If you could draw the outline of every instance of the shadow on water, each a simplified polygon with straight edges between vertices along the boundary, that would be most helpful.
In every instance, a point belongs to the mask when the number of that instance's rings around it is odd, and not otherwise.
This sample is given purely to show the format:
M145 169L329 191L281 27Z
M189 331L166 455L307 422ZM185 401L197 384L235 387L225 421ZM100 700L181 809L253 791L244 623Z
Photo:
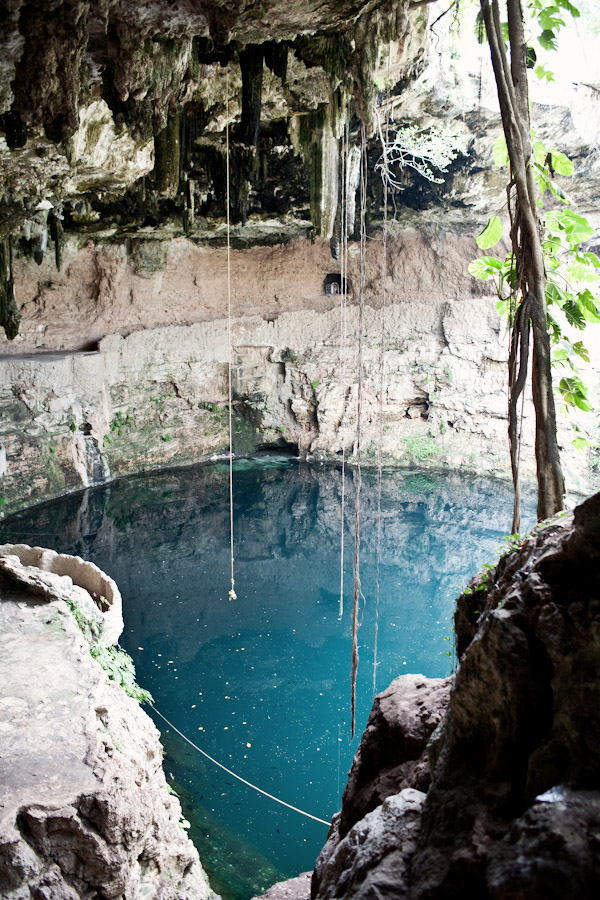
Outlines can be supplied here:
M90 558L115 579L123 595L125 628L121 643L134 659L140 684L152 692L158 709L181 731L228 768L272 794L327 821L337 809L358 738L349 739L354 473L347 473L345 514L344 611L340 618L341 472L337 467L308 465L286 457L236 461L234 476L235 569L237 601L229 602L229 545L228 464L221 463L125 479L15 514L0 524L0 541L33 543ZM511 519L511 490L502 482L439 473L399 470L384 472L379 518L377 473L363 472L361 562L362 601L360 614L357 731L363 730L374 694L400 674L418 672L437 678L449 674L453 601L461 587L485 562L494 559ZM215 887L229 900L244 900L276 881L312 867L328 828L274 803L210 764L157 718L166 749L165 770L180 794L191 833ZM533 524L534 502L529 499L526 513ZM373 656L377 623L377 660Z

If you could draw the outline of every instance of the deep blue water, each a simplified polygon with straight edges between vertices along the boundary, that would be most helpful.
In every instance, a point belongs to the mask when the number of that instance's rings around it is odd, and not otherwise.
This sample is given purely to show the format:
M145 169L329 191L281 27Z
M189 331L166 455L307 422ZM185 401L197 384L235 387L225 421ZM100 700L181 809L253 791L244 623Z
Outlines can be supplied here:
M345 491L344 611L340 618L341 469L307 465L284 457L236 461L234 477L235 567L236 601L229 601L229 536L228 465L223 463L127 479L22 512L0 524L0 541L24 541L91 558L117 581L123 596L125 629L121 644L134 658L139 683L152 692L157 708L194 742L233 771L272 794L327 821L337 809L358 738L350 738L350 680L354 475L347 472ZM361 599L357 701L357 734L363 730L374 695L398 675L413 672L439 677L451 672L453 602L461 587L486 561L493 560L511 521L511 489L501 482L406 470L384 473L379 516L377 473L363 472L361 515ZM328 828L272 802L209 763L157 718L166 748L165 770L180 794L193 836L216 888L233 900L251 897L279 879L312 868ZM525 519L533 520L533 502L528 502Z

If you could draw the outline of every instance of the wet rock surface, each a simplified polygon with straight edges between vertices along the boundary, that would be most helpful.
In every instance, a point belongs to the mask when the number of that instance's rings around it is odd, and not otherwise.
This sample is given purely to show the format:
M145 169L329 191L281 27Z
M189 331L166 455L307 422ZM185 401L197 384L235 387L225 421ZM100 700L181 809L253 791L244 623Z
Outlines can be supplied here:
M351 803L360 804L361 790L355 773L360 772L366 747L381 741L380 756L399 751L406 764L413 755L406 748L419 707L409 721L400 724L400 733L386 746L388 728L379 711L385 693L378 698L355 762L343 806L313 874L313 897L372 895L432 900L451 897L495 898L595 897L600 887L598 812L600 805L600 585L597 574L600 555L600 497L598 493L573 511L541 527L487 576L485 591L477 592L475 580L458 605L464 622L472 622L471 633L463 626L461 641L464 651L449 699L449 709L429 741L430 788L418 796L411 786L390 794L373 810L355 822L340 840L340 824ZM479 592L482 606L475 612L469 599ZM380 783L385 784L386 765L381 768Z
M33 897L37 900L76 900L81 897L154 898L165 900L215 900L195 850L178 823L182 813L177 799L168 793L162 766L162 749L156 728L140 707L107 677L90 653L89 646L64 599L49 600L0 573L0 678L3 689L0 703L0 895L7 900Z

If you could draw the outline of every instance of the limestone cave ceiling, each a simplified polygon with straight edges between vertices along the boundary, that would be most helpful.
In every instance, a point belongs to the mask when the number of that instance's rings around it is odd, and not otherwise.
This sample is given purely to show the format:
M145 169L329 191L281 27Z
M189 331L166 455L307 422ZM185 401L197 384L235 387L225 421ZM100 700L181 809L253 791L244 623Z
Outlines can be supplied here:
M230 210L238 244L281 242L298 235L329 237L339 225L339 146L345 124L356 144L359 119L366 120L371 136L367 219L371 226L381 219L382 185L373 168L379 154L371 112L384 83L396 122L436 122L445 116L460 120L464 146L440 184L432 184L407 171L401 206L406 211L442 208L447 222L464 229L468 211L476 210L475 223L487 213L489 197L502 191L502 175L487 170L480 151L485 143L490 156L489 112L458 110L440 83L416 103L405 100L426 64L430 35L426 0L148 0L5 0L0 8L0 241L12 236L12 251L40 258L54 244L58 266L65 232L80 240L121 240L132 234L160 230L163 237L185 233L195 240L223 240L226 197L226 127L229 123L231 187Z
M323 168L345 120L368 114L374 94L376 72L384 63L397 91L422 67L427 6L412 0L159 0L145 3L104 0L6 0L0 13L0 230L2 237L25 226L24 238L41 252L46 239L39 234L50 213L51 228L128 229L167 223L199 234L225 214L225 123L230 122L231 206L233 222L245 223L249 216L278 219L285 232L313 224L320 234L331 230L330 214L324 208Z

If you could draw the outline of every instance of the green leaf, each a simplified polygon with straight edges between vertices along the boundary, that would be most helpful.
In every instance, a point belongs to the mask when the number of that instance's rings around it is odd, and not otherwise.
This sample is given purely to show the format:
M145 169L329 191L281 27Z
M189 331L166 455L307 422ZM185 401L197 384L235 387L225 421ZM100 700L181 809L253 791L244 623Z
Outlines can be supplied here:
M562 331L559 324L548 311L546 316L548 329L551 335L551 340L555 343L559 341L562 335Z
M547 30L547 29L542 31L538 37L538 41L543 48L547 50L557 50L557 40L555 35L552 30Z
M503 262L499 259L495 257L488 257L484 256L474 260L468 265L468 270L471 275L482 280L487 280L500 274L503 267Z
M503 224L500 218L496 216L490 217L486 226L476 239L476 242L480 249L487 249L493 246L501 239L503 231Z
M582 329L585 327L585 316L580 306L572 302L568 302L563 305L563 310L568 322L575 327Z
M582 282L593 283L600 280L600 276L586 261L575 261L568 266L567 273L568 277L576 281Z
M548 9L542 11L539 17L540 24L545 31L554 31L555 29L564 27L565 23L563 19L560 18L556 15L557 7Z
M579 356L586 362L590 362L590 358L589 353L586 347L584 346L582 341L579 341L572 345L574 352Z
M576 301L582 313L583 319L590 322L600 322L600 310L597 305L595 298L589 290L586 290L577 294Z
M527 46L526 51L526 67L530 69L534 69L537 59L537 55L534 48L531 46Z
M595 446L592 442L585 438L580 436L577 436L572 439L571 443L578 451L582 451L586 448Z
M570 377L561 379L559 385L559 389L566 403L571 406L575 406L585 411L589 411L593 408L587 397L587 392L584 384L576 375Z
M569 12L573 18L579 18L581 14L578 8L571 3L570 0L554 0L555 5L557 8L561 8Z
M543 167L547 156L547 151L544 144L539 139L535 139L533 143L533 148L534 162Z
M560 209L548 212L546 219L546 226L551 230L560 230L564 232L568 242L573 248L591 237L595 234L595 229L591 226L586 218L576 213L571 209Z
M562 307L567 300L567 295L561 287L553 281L549 280L546 285L546 299L548 304L555 303Z
M563 188L554 181L550 180L548 185L553 195L559 199L566 204L574 205L573 199L565 192Z
M569 355L566 349L560 349L555 351L552 355L552 359L553 363L559 366L563 366L569 363Z
M493 160L498 167L508 166L510 161L505 137L502 133L496 139L493 144L492 150Z
M539 65L534 70L536 75L539 80L544 80L548 83L554 82L554 73L550 70L544 65Z
M574 171L574 164L564 153L557 151L551 151L551 160L553 169L556 173L567 177L572 175Z

